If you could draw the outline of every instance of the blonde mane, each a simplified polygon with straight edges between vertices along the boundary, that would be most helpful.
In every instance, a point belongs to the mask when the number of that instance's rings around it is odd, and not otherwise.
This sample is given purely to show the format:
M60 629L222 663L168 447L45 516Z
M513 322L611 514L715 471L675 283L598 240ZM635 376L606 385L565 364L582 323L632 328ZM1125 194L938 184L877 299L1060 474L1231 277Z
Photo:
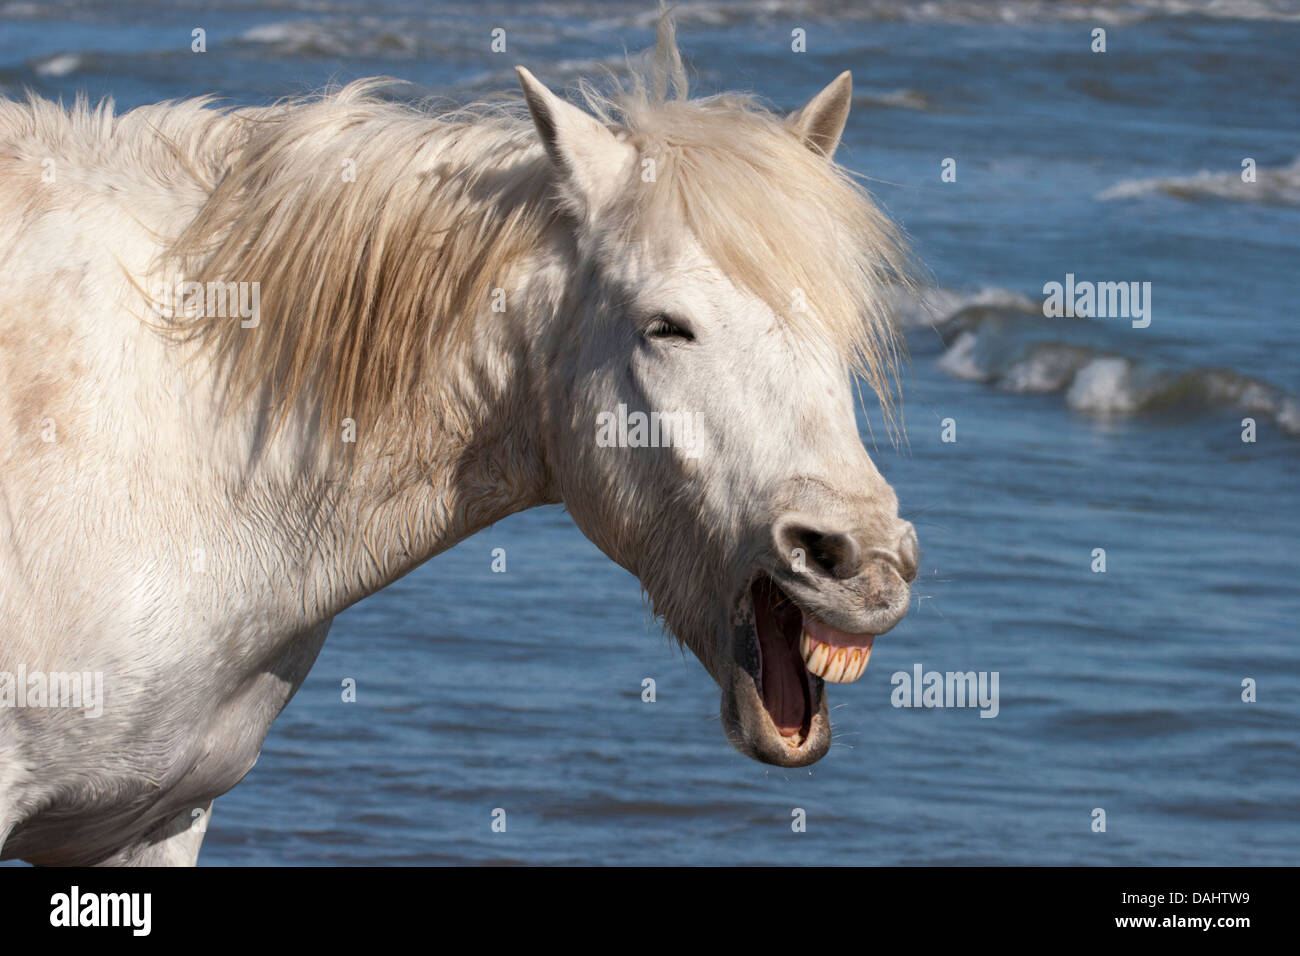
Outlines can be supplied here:
M377 99L373 81L359 81L330 96L248 113L237 125L226 171L197 215L169 247L157 269L199 282L260 282L261 324L252 332L226 317L200 316L173 320L173 333L201 339L226 368L230 393L240 401L260 392L278 417L303 394L319 399L324 421L374 419L390 403L403 403L445 350L468 341L512 267L537 247L561 216L548 163L530 119L522 109L479 105L439 116ZM655 183L628 182L618 227L627 237L673 245L686 229L730 279L763 299L775 312L839 348L878 396L889 422L896 374L896 338L884 298L887 284L908 278L908 257L892 225L847 171L813 152L754 98L730 94L691 101L670 19L664 16L650 74L603 95L584 85L585 105L655 163Z

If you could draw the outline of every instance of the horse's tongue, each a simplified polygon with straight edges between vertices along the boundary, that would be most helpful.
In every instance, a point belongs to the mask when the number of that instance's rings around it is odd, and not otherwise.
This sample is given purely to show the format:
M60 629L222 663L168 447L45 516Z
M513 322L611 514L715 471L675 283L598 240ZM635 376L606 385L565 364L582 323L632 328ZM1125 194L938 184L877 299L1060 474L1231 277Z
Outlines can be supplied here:
M783 737L794 737L802 732L806 713L806 673L798 648L798 620L785 616L779 618L770 613L760 614L756 622L757 634L761 649L761 682L763 703L773 723Z
M773 653L771 648L765 648L762 663L763 700L774 724L782 736L791 737L801 732L805 713L805 694L803 683L806 679L800 661L791 653Z

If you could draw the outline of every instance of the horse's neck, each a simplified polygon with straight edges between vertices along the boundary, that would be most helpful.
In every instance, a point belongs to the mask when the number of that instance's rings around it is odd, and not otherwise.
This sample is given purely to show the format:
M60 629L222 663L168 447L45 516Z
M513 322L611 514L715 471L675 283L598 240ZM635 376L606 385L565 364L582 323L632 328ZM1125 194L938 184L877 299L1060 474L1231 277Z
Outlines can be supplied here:
M230 517L262 551L244 559L288 574L277 600L302 604L308 627L378 590L438 552L511 513L553 500L539 449L536 397L527 394L530 323L546 314L568 265L562 231L552 222L536 248L500 277L510 312L453 317L453 321L474 322L473 335L447 335L445 354L428 357L425 381L415 395L371 422L358 415L353 442L340 422L322 428L310 419L322 406L310 396L293 409L278 438L262 450L257 443L267 424L251 413L215 423L227 431L222 442L238 494ZM451 165L479 163L510 135L487 132L473 142L449 129L439 160ZM451 267L463 268L477 264L453 257ZM446 316L428 316L429 323L446 322ZM520 163L518 149L508 155ZM552 278L539 283L538 273Z
M260 552L242 555L243 563L275 568L288 579L273 589L284 614L302 611L293 628L317 624L385 586L434 555L508 515L552 500L523 367L523 350L510 340L519 333L502 323L494 333L477 336L460 358L439 364L435 379L419 392L414 403L373 423L355 422L355 442L344 428L321 432L302 412L292 413L282 432L248 474L247 492L238 495L231 518ZM228 442L242 457L257 426L245 419Z

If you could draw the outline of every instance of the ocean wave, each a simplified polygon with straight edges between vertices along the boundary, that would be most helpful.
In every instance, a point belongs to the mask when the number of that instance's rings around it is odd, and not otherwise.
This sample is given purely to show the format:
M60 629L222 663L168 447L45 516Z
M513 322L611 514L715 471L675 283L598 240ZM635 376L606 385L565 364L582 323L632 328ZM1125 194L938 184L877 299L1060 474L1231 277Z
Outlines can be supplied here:
M1193 176L1161 177L1123 180L1099 194L1097 199L1106 200L1137 198L1157 193L1185 200L1219 199L1232 201L1300 205L1300 157L1288 165L1280 167L1256 167L1256 182L1249 183L1242 180L1240 171L1213 172L1203 171Z
M419 44L412 32L391 21L380 22L369 18L340 18L327 20L297 20L264 24L246 30L238 39L242 44L260 47L279 56L324 57L410 57L419 52Z
M1044 340L1041 304L1017 292L992 288L966 293L936 287L919 296L899 295L894 309L905 329L931 328L938 333L943 347L936 364L954 378L984 383L1004 391L1026 394L1060 394L1069 408L1099 418L1134 416L1170 410L1234 409L1246 414L1269 418L1285 433L1300 437L1300 398L1273 384L1229 369L1216 367L1170 368L1091 343Z
M580 79L599 79L609 72L621 77L628 72L629 56L612 56L562 60L546 64L543 70L546 82L554 88L566 88ZM473 93L494 92L516 89L519 81L511 60L511 65L474 74L453 84L453 89Z
M40 76L58 78L67 76L84 68L85 61L83 55L75 53L59 53L32 61L29 65L33 72Z
M21 2L12 2L0 4L0 17L16 19L37 18L44 12L40 4L25 0Z
M934 107L928 97L920 91L908 88L884 91L860 91L855 93L852 100L852 108L891 108L912 110L922 112L933 111Z
M889 306L897 323L904 329L934 326L970 308L988 307L1041 314L1041 303L1021 293L997 287L985 287L973 292L965 292L934 286L912 292L896 287L888 292Z
M1198 368L1182 371L1151 368L1129 357L1095 356L1088 358L1075 372L1066 391L1066 403L1073 409L1102 417L1139 414L1177 407L1233 408L1245 413L1272 418L1283 431L1292 435L1300 435L1300 400L1272 384L1223 368Z
M1062 21L1117 25L1164 17L1200 17L1224 19L1300 21L1300 3L1295 0L1093 0L1089 2L1060 2L1056 0L930 0L918 3L911 0L860 0L848 6L837 0L763 0L717 0L713 2L684 4L676 8L678 23L720 27L740 22L789 20L791 16L819 17L829 16L846 21L989 23L1014 24ZM652 27L656 14L651 10L631 13L630 25ZM547 5L572 13L577 3L561 3Z
M1017 0L859 0L849 5L840 0L704 0L674 7L678 26L712 28L751 23L769 24L831 19L838 22L987 23L1015 25L1062 21L1106 25L1117 25L1159 18L1197 17L1234 20L1300 21L1300 0ZM550 19L571 20L569 28L579 33L602 32L629 27L652 29L658 15L656 4L642 0L545 0L529 7L530 29ZM363 21L381 17L390 21L410 16L412 5L402 0L375 0L365 5L365 17L351 17L348 4L329 0L276 0L269 9L342 15L341 20L355 28ZM112 0L0 0L0 18L23 19L80 18L114 4ZM506 22L512 10L506 5L472 2L439 3L439 25L488 16ZM215 12L249 6L246 0L211 0L202 6ZM330 35L326 42L333 51L339 36ZM292 36L286 40L291 47L301 42Z

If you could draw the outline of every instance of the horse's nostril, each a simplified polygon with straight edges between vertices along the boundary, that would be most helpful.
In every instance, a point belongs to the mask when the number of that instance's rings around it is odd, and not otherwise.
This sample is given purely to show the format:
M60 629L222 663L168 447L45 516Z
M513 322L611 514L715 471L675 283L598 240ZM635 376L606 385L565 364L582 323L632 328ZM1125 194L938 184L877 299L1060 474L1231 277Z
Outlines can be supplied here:
M787 528L786 535L792 551L797 549L802 551L807 565L810 569L814 568L831 577L838 579L846 579L856 576L861 570L861 553L858 545L851 535L839 532L824 532L805 527Z
M919 560L919 544L915 530L911 523L909 522L900 538L896 549L900 562L900 568L903 579L909 583L913 581L917 575Z
M859 573L861 564L859 548L852 536L842 533L820 534L813 548L814 560L830 574L836 578L842 579L852 577Z

